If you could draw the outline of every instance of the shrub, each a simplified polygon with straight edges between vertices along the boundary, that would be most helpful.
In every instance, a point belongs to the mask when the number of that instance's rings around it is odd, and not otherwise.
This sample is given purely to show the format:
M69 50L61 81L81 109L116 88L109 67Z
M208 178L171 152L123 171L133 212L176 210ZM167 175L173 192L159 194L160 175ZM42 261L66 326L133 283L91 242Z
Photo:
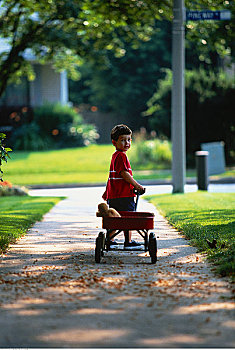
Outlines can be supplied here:
M161 163L166 166L171 166L172 156L172 152L171 145L169 141L165 140L155 139L157 140L150 141L153 143L152 152L151 156L152 160L158 163Z
M28 124L25 124L15 129L12 133L11 137L11 141L14 145L14 149L19 150L31 150L33 151L46 150L52 147L53 146L53 142L47 135L42 132L39 126L34 122L32 122Z
M24 187L15 186L10 183L12 182L6 181L2 181L4 182L0 182L0 197L3 196L23 196L28 194L28 192L26 188Z
M163 140L156 138L147 140L139 135L135 136L135 137L133 146L130 151L130 160L133 165L139 167L148 165L151 166L154 164L156 168L167 168L171 167L172 153L171 149L171 145L169 141L162 139Z
M34 109L34 117L32 122L23 125L13 131L11 138L12 143L14 144L14 148L18 150L42 150L64 148L85 146L89 144L94 143L99 136L94 126L89 124L84 124L82 118L75 110L69 106L63 106L59 104L48 104Z
M97 133L96 129L93 125L89 124L82 124L78 125L72 125L68 130L66 127L66 132L63 133L59 139L57 144L59 149L60 148L77 147L87 146L90 144L95 143L98 138L99 138L99 134Z
M63 133L65 128L69 125L76 124L82 124L82 118L74 109L67 105L62 105L58 103L56 104L46 104L43 106L35 108L34 113L34 120L35 122L45 134L49 135L53 135L53 131L57 130Z

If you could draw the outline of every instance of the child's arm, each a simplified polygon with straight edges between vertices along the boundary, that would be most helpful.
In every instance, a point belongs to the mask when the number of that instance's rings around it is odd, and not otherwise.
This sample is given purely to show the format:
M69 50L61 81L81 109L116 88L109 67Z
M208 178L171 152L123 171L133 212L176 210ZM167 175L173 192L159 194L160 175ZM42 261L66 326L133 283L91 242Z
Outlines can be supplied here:
M132 177L128 171L124 170L120 172L120 174L126 182L127 182L134 186L135 189L141 192L141 191L145 190L144 189L139 183L135 181L133 177Z

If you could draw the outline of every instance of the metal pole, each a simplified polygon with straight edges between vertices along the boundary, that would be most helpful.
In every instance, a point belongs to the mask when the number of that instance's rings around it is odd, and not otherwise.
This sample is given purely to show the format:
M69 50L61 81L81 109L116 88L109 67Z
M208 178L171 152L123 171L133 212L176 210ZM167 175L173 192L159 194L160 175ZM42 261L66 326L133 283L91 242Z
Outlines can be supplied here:
M173 11L174 15L172 33L172 67L173 77L171 113L171 135L173 151L172 170L173 193L183 193L184 191L186 167L186 156L185 133L185 94L184 79L185 59L184 36L185 38L184 19L184 0L174 0Z

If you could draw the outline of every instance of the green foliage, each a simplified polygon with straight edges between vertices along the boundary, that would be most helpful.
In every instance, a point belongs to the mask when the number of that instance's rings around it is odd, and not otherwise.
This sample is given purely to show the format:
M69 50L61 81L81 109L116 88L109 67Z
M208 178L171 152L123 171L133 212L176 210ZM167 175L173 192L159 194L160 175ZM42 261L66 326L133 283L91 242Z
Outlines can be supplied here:
M207 253L209 257L218 267L218 271L224 276L235 275L235 263L234 259L235 243L234 237L235 225L235 213L234 209L235 201L235 195L226 193L206 193L201 191L194 193L181 194L152 196L146 197L164 214L171 224L190 239L193 245L197 246L200 250ZM207 240L212 242L214 238L217 241L216 248L213 249L209 247Z
M158 139L156 138L148 140L140 136L142 135L135 134L135 140L129 153L129 157L132 164L134 168L137 167L140 169L148 169L154 167L157 169L169 169L171 166L172 154L170 141Z
M230 10L232 19L224 21L188 21L186 24L186 46L188 55L191 57L191 61L196 59L190 54L190 51L197 52L199 61L205 67L209 65L213 68L218 65L218 59L223 59L225 58L234 62L235 58L235 24L234 20L235 12L235 3L232 1L223 1L216 3L213 1L211 10ZM198 2L191 2L190 8L194 10L202 10L201 4ZM208 8L208 0L205 8Z
M164 136L170 138L171 116L171 100L172 78L172 73L170 69L163 69L163 72L165 72L165 78L159 81L157 90L151 98L147 103L148 108L147 111L143 112L143 116L151 117L149 120L150 127L155 130L158 136Z
M16 241L16 239L26 234L28 229L37 221L41 220L43 215L51 209L61 198L39 197L33 197L25 196L21 197L17 196L12 196L7 198L7 202L4 197L0 198L0 223L1 221L0 230L0 253L5 252L9 245L10 244Z
M141 41L147 42L155 32L155 22L163 19L172 20L172 1L158 0L128 1L124 0L114 1L98 0L94 1L86 0L49 0L32 1L24 0L16 1L2 0L1 4L0 21L0 37L7 41L10 47L0 54L0 97L9 82L16 81L25 76L32 80L35 74L32 69L31 62L25 59L26 50L29 49L41 63L51 62L57 70L66 69L71 77L77 79L79 74L75 68L80 65L82 60L106 63L107 59L107 52L114 52L115 57L123 57L126 52L126 43L130 43L132 47L137 48ZM212 24L210 20L195 24L187 23L187 36L197 44L200 49L209 47L220 53L233 53L234 45L234 22L218 21ZM211 2L204 0L193 2L186 0L185 5L188 9L203 8L214 10L224 8L231 9L233 16L235 11L234 1L215 0ZM206 46L203 40L206 40Z
M235 91L234 79L230 79L223 73L216 73L212 71L207 72L202 69L197 70L186 71L185 81L186 93L186 129L187 151L188 160L191 165L194 158L194 152L200 149L200 144L206 142L225 141L225 148L226 160L228 164L233 164L235 160L233 152L235 145L234 113L235 105L234 95ZM152 129L156 130L157 134L170 137L171 103L172 75L171 70L166 70L166 75L165 79L159 82L158 90L148 102L149 109L143 114L149 117L149 121Z
M163 20L155 22L155 26L150 40L144 41L137 46L126 37L122 40L123 44L123 56L118 58L112 50L102 50L105 60L99 61L85 62L79 69L82 78L78 81L70 81L70 99L77 105L82 104L98 106L100 112L109 112L119 116L121 120L135 130L144 125L150 132L152 128L147 119L142 118L140 113L146 110L147 102L157 88L159 80L163 77L165 68L170 67L171 63L171 21ZM230 63L234 58L232 47L234 47L234 35L232 31L234 24L229 21L201 21L197 23L190 21L186 23L186 67L193 69L202 67L216 71L221 67L221 62L225 66ZM170 93L161 103L162 107L158 112L158 119L155 123L160 136L166 134L169 138L170 119L166 117L165 111L169 111L171 103ZM196 2L185 1L187 9L201 9L205 6L213 10L225 8L231 10L233 17L235 9L235 3L231 1L215 1L209 3L205 0ZM188 155L192 158L194 150L189 148ZM162 97L163 82L158 90ZM169 88L173 87L169 82ZM222 61L223 57L227 59Z
M24 124L14 130L11 137L11 141L15 149L20 150L32 150L36 151L43 150L47 150L52 148L79 147L96 142L96 140L99 136L96 131L95 127L93 125L83 124L83 119L73 108L59 104L47 104L43 106L35 108L33 121L28 124Z
M10 148L6 148L3 142L4 142L4 141L6 137L6 135L2 133L0 133L0 181L3 181L2 177L3 173L1 166L2 166L2 161L7 162L7 158L10 158L9 154L7 153L13 150Z
M110 112L114 112L120 116L120 118L125 117L126 121L131 128L138 129L146 121L142 118L139 118L141 112L146 109L146 103L153 94L157 86L157 81L164 75L160 69L162 67L170 67L171 56L170 58L171 43L169 39L171 30L171 23L167 21L161 21L155 25L154 33L149 41L141 43L138 47L134 47L128 40L123 40L123 49L125 53L124 57L117 58L111 50L105 52L106 58L105 64L90 63L85 62L80 69L82 76L82 80L74 82L70 81L70 97L72 102L77 105L84 103L97 106L101 111Z
M54 129L58 129L60 131L64 125L69 125L73 123L82 124L82 117L72 108L66 105L62 105L58 103L54 104L46 104L40 107L36 107L34 111L34 120L37 125L47 134L51 134Z
M123 43L124 38L136 46L140 40L148 41L153 31L155 19L169 18L172 12L171 5L164 1L154 2L150 0L129 2L125 0L121 0L117 2L99 0L95 1L85 0L49 0L31 1L25 0L16 1L2 0L1 4L0 23L0 37L5 39L9 44L10 50L6 49L0 56L0 97L4 91L9 81L14 81L25 75L31 80L33 76L30 62L25 59L24 55L27 49L31 49L36 58L44 62L52 62L58 71L66 68L70 76L77 78L77 73L74 67L80 64L82 58L96 61L100 60L104 61L104 51L112 49L117 57L124 56Z
M47 135L41 133L41 129L40 128L35 122L32 122L28 124L23 124L23 125L13 130L10 141L14 146L15 150L32 150L36 151L50 149L53 145L53 143Z

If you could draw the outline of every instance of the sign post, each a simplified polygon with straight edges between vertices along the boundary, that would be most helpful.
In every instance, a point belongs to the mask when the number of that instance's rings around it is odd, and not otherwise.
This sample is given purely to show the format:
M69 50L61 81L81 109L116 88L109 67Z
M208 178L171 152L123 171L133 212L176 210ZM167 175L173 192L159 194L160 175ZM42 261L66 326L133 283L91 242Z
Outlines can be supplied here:
M185 133L185 93L184 80L185 58L184 40L185 36L184 19L184 0L174 0L173 15L174 13L172 35L172 61L173 83L172 90L171 117L171 129L172 151L172 175L173 193L183 193L184 191L186 168L186 156Z
M184 81L185 59L185 50L184 46L185 36L184 20L191 20L195 21L200 20L227 20L231 19L231 12L227 10L215 11L206 10L202 11L186 11L186 19L185 16L184 0L174 0L173 7L173 16L174 14L172 30L172 66L173 80L171 106L171 129L172 151L172 175L173 193L184 193L184 189L186 172L186 158L185 113L185 85Z

